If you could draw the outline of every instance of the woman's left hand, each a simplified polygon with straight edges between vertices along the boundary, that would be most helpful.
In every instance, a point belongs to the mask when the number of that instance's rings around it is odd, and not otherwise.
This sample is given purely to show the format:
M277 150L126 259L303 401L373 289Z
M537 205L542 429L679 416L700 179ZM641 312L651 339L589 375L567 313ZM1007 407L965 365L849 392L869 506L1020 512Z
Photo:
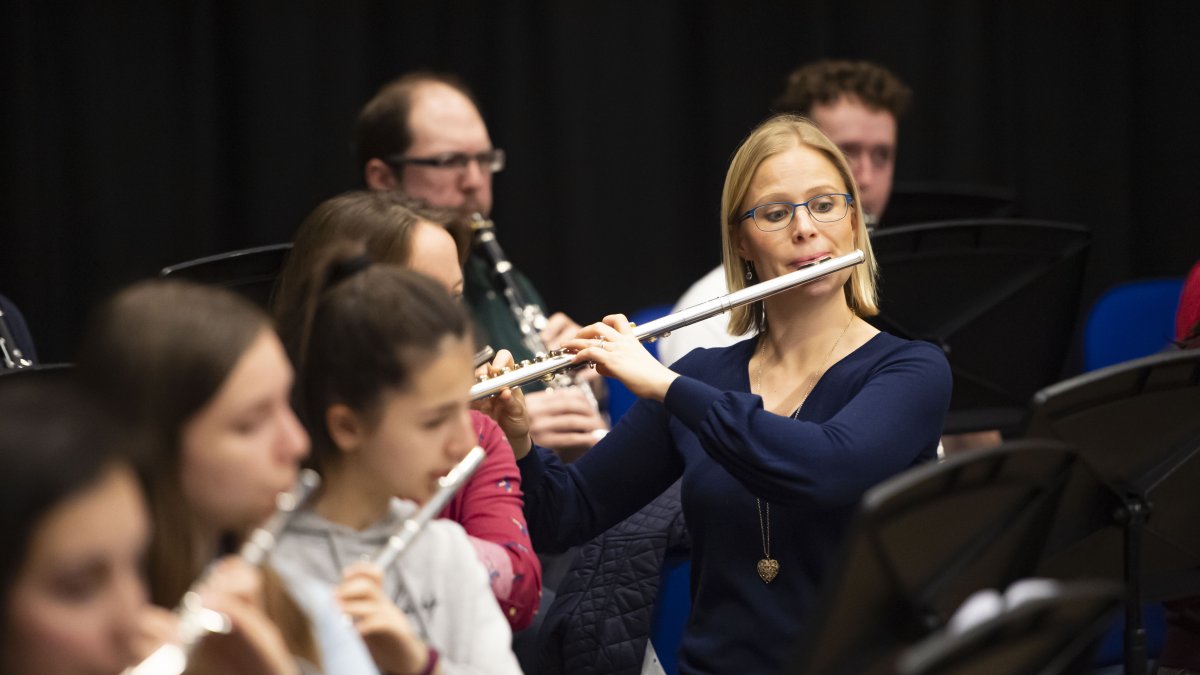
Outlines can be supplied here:
M662 401L669 387L678 375L656 360L633 335L631 326L624 314L607 315L602 322L589 325L580 330L576 337L563 343L563 348L576 352L575 363L593 363L600 374L618 379L638 397Z

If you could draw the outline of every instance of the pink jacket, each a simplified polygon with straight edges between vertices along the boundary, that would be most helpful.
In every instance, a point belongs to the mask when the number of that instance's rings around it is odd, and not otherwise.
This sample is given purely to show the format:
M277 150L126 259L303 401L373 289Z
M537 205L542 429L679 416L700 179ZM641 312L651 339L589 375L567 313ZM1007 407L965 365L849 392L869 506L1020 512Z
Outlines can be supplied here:
M499 426L490 418L477 411L471 411L473 424L481 446L487 453L487 458L471 479L455 496L441 516L459 523L468 533L480 559L489 572L492 588L503 612L514 631L528 627L538 609L541 593L541 569L539 561L533 550L523 512L523 494L520 487L521 480L511 448Z

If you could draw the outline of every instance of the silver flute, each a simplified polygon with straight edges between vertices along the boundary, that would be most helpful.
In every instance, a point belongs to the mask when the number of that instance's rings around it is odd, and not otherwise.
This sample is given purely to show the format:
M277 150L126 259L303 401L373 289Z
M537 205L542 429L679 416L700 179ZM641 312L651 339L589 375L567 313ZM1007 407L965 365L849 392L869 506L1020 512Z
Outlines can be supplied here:
M210 577L207 571L196 580L185 594L175 612L180 622L176 640L162 645L143 661L125 671L124 675L179 675L185 671L192 651L208 634L227 633L232 629L227 616L204 607L198 589ZM262 564L273 549L278 537L300 506L304 504L320 484L320 476L312 469L302 469L294 486L288 491L279 494L276 499L276 510L262 526L253 531L236 554L255 568Z
M863 252L857 249L851 253L832 258L825 258L783 275L690 307L633 328L633 335L640 341L651 341L669 334L675 330L728 311L736 307L754 302L816 280L830 274L862 263L865 259ZM558 373L572 367L575 355L559 349L533 361L524 361L515 368L493 377L482 377L471 389L471 400L486 398L509 388L554 376Z
M386 569L396 561L408 548L427 524L441 513L452 498L478 469L486 457L485 451L476 445L449 473L438 480L439 488L432 498L411 517L405 520L396 533L392 535L379 553L374 557L373 562L381 568Z
M522 344L536 359L552 353L541 337L541 332L546 326L547 320L539 306L526 297L515 278L515 269L504 252L496 236L494 222L475 212L470 218L475 244L483 252L492 268L492 272L502 284L505 298L522 335ZM556 388L577 388L584 396L594 411L600 412L599 403L589 385L576 383L569 373L560 371L542 380Z

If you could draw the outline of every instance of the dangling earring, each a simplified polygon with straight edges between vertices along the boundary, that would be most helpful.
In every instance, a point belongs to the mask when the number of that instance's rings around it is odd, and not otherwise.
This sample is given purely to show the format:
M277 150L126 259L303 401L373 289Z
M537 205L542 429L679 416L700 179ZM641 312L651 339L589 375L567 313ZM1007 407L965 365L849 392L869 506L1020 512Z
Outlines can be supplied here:
M745 278L748 282L753 279L753 269L751 261L744 261L745 265Z

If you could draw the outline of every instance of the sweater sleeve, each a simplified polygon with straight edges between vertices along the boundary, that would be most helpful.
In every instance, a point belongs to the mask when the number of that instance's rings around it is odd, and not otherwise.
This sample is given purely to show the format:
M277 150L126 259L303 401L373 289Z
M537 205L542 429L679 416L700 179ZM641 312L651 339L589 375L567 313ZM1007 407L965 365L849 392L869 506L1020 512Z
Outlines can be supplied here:
M487 573L472 553L472 546L460 530L445 537L440 570L444 570L444 578L453 580L453 588L441 599L449 606L453 635L446 646L433 645L441 650L440 670L445 675L518 675L522 672L511 647L513 634L493 599L488 587Z
M461 524L471 538L478 558L488 571L492 590L513 630L520 630L530 625L539 606L541 593L541 566L532 546L524 514L520 475L511 449L499 426L484 414L472 411L472 418L480 445L486 452L486 460L441 515Z
M668 429L669 416L660 402L640 400L634 405L605 437L576 462L566 466L549 450L537 447L518 463L525 489L525 510L535 550L545 553L559 552L590 540L643 507L664 491L682 474L683 465Z
M952 377L944 355L931 344L911 341L877 363L857 391L849 392L846 402L823 421L807 421L803 409L799 420L764 411L761 396L743 392L721 391L693 377L681 376L672 384L665 399L666 408L697 435L706 453L757 495L777 503L796 506L841 507L855 503L869 487L909 467L935 448L949 403ZM810 396L810 405L822 392L822 380Z

